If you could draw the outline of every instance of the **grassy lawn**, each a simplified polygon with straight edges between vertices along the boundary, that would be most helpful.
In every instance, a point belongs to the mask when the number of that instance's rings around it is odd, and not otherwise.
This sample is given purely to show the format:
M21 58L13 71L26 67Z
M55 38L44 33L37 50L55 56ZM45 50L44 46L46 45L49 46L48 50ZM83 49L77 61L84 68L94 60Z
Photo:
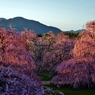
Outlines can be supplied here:
M63 87L59 88L58 88L50 84L44 86L47 86L53 89L54 90L58 90L62 92L66 95L95 95L95 89L85 90L74 90L67 88L61 88Z
M37 74L40 78L42 81L50 81L52 78L53 77L49 75L42 73L44 74Z

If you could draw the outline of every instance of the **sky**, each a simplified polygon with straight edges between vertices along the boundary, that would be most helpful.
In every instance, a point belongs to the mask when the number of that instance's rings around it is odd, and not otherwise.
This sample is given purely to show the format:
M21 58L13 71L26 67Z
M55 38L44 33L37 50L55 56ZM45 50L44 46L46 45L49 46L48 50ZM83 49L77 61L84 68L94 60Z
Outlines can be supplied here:
M53 26L58 28L62 30L62 31L75 30L82 29L85 24L89 21L95 20L95 0L0 0L0 18L2 18L2 17L7 19L19 16L23 17L27 19L39 21L39 22L49 26Z

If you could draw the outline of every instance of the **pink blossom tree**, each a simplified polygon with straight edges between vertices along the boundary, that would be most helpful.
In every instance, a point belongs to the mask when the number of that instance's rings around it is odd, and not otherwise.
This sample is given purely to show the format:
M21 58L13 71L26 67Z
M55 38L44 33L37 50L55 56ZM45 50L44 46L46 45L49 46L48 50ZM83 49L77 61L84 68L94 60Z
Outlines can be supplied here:
M35 62L34 62L32 53L31 53L27 44L25 40L20 34L20 33L14 31L14 29L9 30L1 28L0 29L0 79L1 83L0 88L0 94L3 95L12 95L10 94L17 95L43 95L44 93L41 84L40 80L36 75L34 72L35 68Z
M30 52L31 50L34 61L36 61L37 60L36 55L37 47L36 49L37 45L36 45L38 41L38 37L36 33L35 34L33 30L23 29L25 30L21 32L20 35L22 36L26 43L29 49Z
M86 24L86 31L80 33L77 39L74 41L75 43L73 50L72 49L71 53L73 57L73 58L67 61L63 61L60 65L58 65L56 70L58 73L59 74L52 79L52 83L56 84L56 85L60 84L58 85L64 85L69 84L74 88L88 87L89 88L95 86L95 51L94 53L95 49L95 31L94 27L95 25L95 21L92 21Z
M20 34L26 41L29 40L27 41L31 41L35 42L37 38L38 37L36 33L35 34L33 30L23 29L25 30L20 33Z
M75 43L74 48L72 51L73 56L76 57L84 57L91 56L95 56L95 28L94 30L95 24L94 25L95 21L94 22L92 21L86 24L86 31L80 33L78 38Z
M86 29L87 31L95 34L95 20L93 21L87 22L86 25Z
M85 87L90 88L94 86L95 86L95 81L94 83L95 79L95 62L94 58L90 57L88 57L86 58L70 59L70 60L63 62L59 65L58 65L56 70L58 73L58 75L54 77L51 81L53 84L62 86L67 85L69 84L70 86L76 89L82 88L81 89Z
M30 52L26 42L25 41L22 36L19 36L21 35L13 30L0 29L0 62L1 66L2 64L6 66L9 65L11 65L19 71L27 73L27 74L32 72L35 68L34 61L32 57L32 53Z
M43 56L47 53L46 52L50 51L50 47L55 43L55 33L54 35L51 31L45 34L43 34L43 36L38 39L36 45L36 52L35 53L38 59L41 60L42 60ZM38 53L39 53L39 54L38 55Z
M42 72L47 72L52 75L55 73L55 69L58 64L64 60L67 60L71 58L70 53L70 52L73 48L73 41L69 39L69 37L64 35L64 33L59 33L61 34L57 34L55 37L55 40L53 44L49 46L49 48L45 54L44 55L42 60L42 64L41 67L42 65L41 69L42 67Z

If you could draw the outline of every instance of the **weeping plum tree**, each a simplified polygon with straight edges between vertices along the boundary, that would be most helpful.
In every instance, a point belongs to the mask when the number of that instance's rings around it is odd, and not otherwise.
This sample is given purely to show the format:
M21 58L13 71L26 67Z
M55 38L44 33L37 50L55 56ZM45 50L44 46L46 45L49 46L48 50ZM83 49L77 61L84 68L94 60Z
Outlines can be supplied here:
M92 57L89 57L85 58L78 58L77 60L75 59L71 59L67 61L63 62L59 65L58 65L56 70L58 73L58 75L54 77L51 81L53 84L63 86L61 85L65 86L63 85L68 85L68 84L72 87L76 89L83 88L85 87L90 88L94 86L95 85L94 80L95 82L95 61Z
M76 57L84 57L91 56L95 56L95 35L90 34L92 33L86 32L81 33L79 34L79 38L80 39L76 40L75 46L74 44L74 49L72 51L73 56Z
M35 61L43 60L42 59L43 55L48 51L49 51L49 48L54 42L55 33L54 35L51 31L45 34L44 33L42 37L38 37L32 30L28 31L26 28L25 30L21 32L21 35L25 40L30 50L31 50L35 57Z
M73 49L71 53L73 57L73 58L67 61L63 61L60 65L59 64L56 70L58 73L58 75L53 78L51 82L57 85L64 85L69 84L74 88L80 88L85 87L90 88L94 86L95 86L95 21L92 21L86 24L86 31L79 34L79 36L75 41L74 49Z
M20 34L26 41L29 40L27 41L31 41L35 42L38 36L35 34L33 30L23 29L25 30L21 32Z
M14 29L9 30L0 28L0 78L1 83L0 85L0 93L3 93L0 95L43 95L42 89L41 91L42 87L40 84L40 80L39 79L34 72L35 67L32 53L29 51L29 47L28 47L26 42L24 38L18 33L13 30ZM1 67L1 66L5 66L3 67ZM4 84L2 84L3 81Z
M50 48L55 42L55 33L54 35L51 31L49 32L45 34L44 33L42 37L39 37L38 41L37 39L36 48L35 55L38 61L42 60L44 55L47 53L45 52L51 51Z
M33 30L23 29L25 30L21 32L20 35L22 36L26 43L29 49L32 53L33 58L36 63L37 58L36 57L36 53L35 52L37 51L36 46L37 48L36 44L38 39L37 33L36 35Z
M87 22L86 25L86 29L87 31L92 33L95 34L95 20L93 21Z
M35 49L33 53L34 53L36 66L37 66L37 70L39 73L40 70L43 71L42 68L43 58L46 53L51 51L50 47L54 44L52 43L55 43L55 33L54 35L51 31L49 32L45 34L44 33L42 37L39 37L37 38L35 43L34 44Z
M32 71L35 67L33 57L32 59L32 55L28 48L28 47L25 41L20 35L20 34L16 32L13 30L0 29L0 64L2 64L6 66L9 65L11 65L15 68L23 72L25 71L26 74L28 69L29 70L32 72Z
M54 74L55 73L55 69L58 64L64 60L66 60L70 59L71 56L69 54L70 52L73 48L73 41L69 39L69 37L64 35L63 33L60 33L56 35L55 38L55 42L50 46L48 51L44 54L42 64L42 69L44 72L48 72L50 74Z
M91 56L95 56L95 21L92 21L86 24L86 31L79 34L79 39L77 39L73 50L72 51L73 56L76 57L84 57Z

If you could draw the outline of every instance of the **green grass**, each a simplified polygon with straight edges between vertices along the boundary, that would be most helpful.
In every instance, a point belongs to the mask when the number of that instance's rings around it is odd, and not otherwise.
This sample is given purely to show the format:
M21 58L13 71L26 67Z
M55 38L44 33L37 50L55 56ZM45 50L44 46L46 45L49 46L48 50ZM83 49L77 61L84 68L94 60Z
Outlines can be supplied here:
M54 90L58 90L62 92L66 95L95 95L95 89L85 90L74 90L69 88L65 88L61 87L62 88L57 88L57 87L50 84L44 86L47 86L53 89Z
M52 78L53 77L49 75L42 73L44 74L36 74L40 77L41 81L50 81Z

